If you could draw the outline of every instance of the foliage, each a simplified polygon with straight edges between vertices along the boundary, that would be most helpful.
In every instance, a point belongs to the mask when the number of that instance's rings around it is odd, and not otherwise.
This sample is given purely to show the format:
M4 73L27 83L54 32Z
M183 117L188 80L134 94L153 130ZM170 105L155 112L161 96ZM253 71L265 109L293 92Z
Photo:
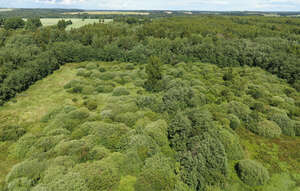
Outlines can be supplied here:
M236 170L238 174L238 175L243 182L249 185L255 186L256 185L262 185L266 183L269 179L269 174L266 168L263 167L260 163L250 160L246 159L248 160L243 160L238 162L236 166Z
M122 87L118 87L114 89L112 95L115 96L125 96L130 94L129 90L128 92L126 88Z
M277 124L281 129L283 134L291 136L295 136L294 122L285 114L279 113L274 113L269 116L269 120L271 120L277 123Z
M147 79L147 80L144 85L147 90L150 91L157 91L161 88L159 83L162 78L161 69L160 70L161 64L161 62L159 58L157 57L150 57L149 61L146 67Z
M4 27L6 30L22 28L25 26L25 21L21 18L16 17L14 18L10 18L6 19L4 23Z

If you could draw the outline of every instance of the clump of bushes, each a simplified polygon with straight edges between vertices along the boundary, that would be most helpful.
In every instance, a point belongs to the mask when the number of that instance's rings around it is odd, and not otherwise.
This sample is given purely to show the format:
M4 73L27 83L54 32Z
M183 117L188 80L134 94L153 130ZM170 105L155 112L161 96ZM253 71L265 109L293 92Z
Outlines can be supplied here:
M233 114L239 118L240 119L244 121L247 121L249 117L249 115L251 112L251 111L248 106L242 103L234 101L233 101L229 103L228 102L227 107L228 113Z
M103 74L99 76L99 79L107 81L109 80L113 80L116 76L116 74L112 72L107 72L103 73Z
M7 125L9 126L0 127L0 141L15 141L19 139L21 137L26 133L26 130L24 128L14 125Z
M246 184L251 186L264 185L268 181L270 177L269 176L268 170L259 163L252 160L247 159L245 160L241 160L241 161L237 163L236 168L235 166L238 175L241 180Z
M37 160L26 160L14 166L10 172L6 177L6 182L10 182L15 179L19 178L23 178L25 177L31 180L33 181L31 182L37 182L41 177L41 175L45 168L45 163Z
M238 117L232 114L230 114L229 113L228 118L230 121L230 128L234 130L238 128L239 126L240 128L241 123Z
M145 165L142 170L142 171L137 179L135 186L135 190L144 191L153 191L164 190L168 190L172 191L175 186L177 179L175 174L173 170L172 163L166 158L160 155L156 155L146 160Z
M90 77L92 73L91 71L88 71L84 69L78 69L77 76L88 77Z
M114 89L112 95L115 96L120 96L129 95L130 93L126 88L122 87L118 87Z
M108 190L113 190L118 187L121 177L120 173L116 167L112 164L112 161L106 162L98 161L94 161L96 162L89 163L85 163L77 165L74 169L74 171L80 173L81 176L84 177L85 183L87 187L87 190L91 191Z
M88 63L85 68L88 70L93 70L98 68L98 65L95 63Z
M294 121L289 118L285 113L273 113L268 116L268 119L277 123L277 124L281 129L283 134L290 136L295 136L295 126Z
M298 121L296 121L294 122L295 126L295 134L296 136L300 136L300 122Z
M83 103L85 107L87 107L90 111L95 110L97 109L98 105L96 100L85 100L87 101L83 101L85 102Z
M249 130L258 135L271 138L278 137L281 135L282 131L281 129L275 122L267 120L263 120L256 124L258 125L252 125L248 127L250 128Z

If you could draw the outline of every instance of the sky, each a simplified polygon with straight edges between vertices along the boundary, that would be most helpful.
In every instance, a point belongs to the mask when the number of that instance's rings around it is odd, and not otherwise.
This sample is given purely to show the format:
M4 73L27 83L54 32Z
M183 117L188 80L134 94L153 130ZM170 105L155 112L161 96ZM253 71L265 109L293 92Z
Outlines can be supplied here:
M72 8L100 10L187 10L210 11L300 11L300 0L0 0L0 7L9 8Z

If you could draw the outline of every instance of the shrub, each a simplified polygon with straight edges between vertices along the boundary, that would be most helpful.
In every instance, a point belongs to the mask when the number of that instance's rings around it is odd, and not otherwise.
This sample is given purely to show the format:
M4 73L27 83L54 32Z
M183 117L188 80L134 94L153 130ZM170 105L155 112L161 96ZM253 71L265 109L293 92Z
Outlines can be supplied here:
M117 191L135 191L134 186L136 183L137 178L133 176L127 175L129 176L122 177L122 179L121 179L119 187Z
M127 112L125 113L121 113L116 116L115 116L114 120L118 122L124 123L125 124L129 127L133 127L138 119L140 117L135 113L131 112Z
M110 154L110 151L109 150L102 146L97 146L93 147L89 153L89 157L88 155L89 160L100 160L106 157Z
M296 121L294 122L295 126L294 130L295 128L295 134L296 136L300 136L300 122L299 121Z
M129 137L128 146L127 144L127 149L131 151L137 152L138 156L138 158L142 161L146 161L144 160L160 152L160 148L150 136L145 135L141 134L142 135L136 135Z
M188 152L182 153L180 161L182 168L182 180L193 189L204 190L207 185L224 187L225 179L227 175L227 157L224 146L218 139L215 135L210 135L209 133L205 133L201 136L197 136L189 139L188 146Z
M99 78L99 79L107 81L109 80L113 80L116 76L116 74L112 72L106 72L102 74Z
M27 153L30 149L35 143L37 139L37 137L31 134L27 134L29 133L26 134L18 140L14 149L13 153L15 153L16 157L19 159L23 159L25 158Z
M247 105L245 105L242 103L234 101L233 101L229 103L228 102L227 107L228 113L233 114L239 118L240 119L244 121L247 121L251 112L251 111Z
M107 148L112 150L117 151L121 149L122 142L121 142L123 137L126 136L129 131L129 128L123 124L112 124L100 122L88 122L90 123L85 123L90 126L90 134L95 135L98 139L98 144L101 144Z
M229 131L223 128L221 128L217 131L216 135L220 141L223 145L225 149L226 154L229 160L239 160L244 158L244 152L242 147L240 144L239 136L233 132L232 133Z
M27 178L33 181L33 182L37 182L40 179L45 168L45 164L44 163L37 160L26 160L13 166L13 167L9 173L6 177L6 182L8 182L8 183L15 179L20 178Z
M146 108L150 108L152 111L157 112L161 112L163 111L163 107L161 101L158 96L154 96L151 95L147 96L138 96L136 99L136 103L138 107L142 109Z
M249 185L251 186L264 185L270 179L269 174L266 168L263 167L260 163L247 159L248 160L243 160L237 163L236 168L237 173L239 177L244 183Z
M173 119L172 119L168 128L168 135L170 142L171 147L177 151L185 151L188 138L190 137L192 129L191 123L188 118L181 113L177 113Z
M86 109L77 109L79 110L74 110L68 113L63 113L57 116L45 129L46 132L49 132L50 130L58 128L62 128L66 129L70 131L74 130L77 126L84 122L89 116L89 111Z
M282 132L281 129L275 122L267 120L260 121L257 125L249 126L250 129L249 130L258 135L266 137L275 138L273 137L278 137L280 136Z
M8 125L9 126L0 127L0 141L15 141L19 139L21 137L26 133L26 131L25 129L18 126L14 126Z
M111 83L106 83L104 84L99 84L96 86L95 91L97 91L99 93L109 93L113 91L115 86L115 84Z
M13 180L7 185L8 189L6 190L11 191L23 191L30 190L30 189L34 183L33 181L27 178L18 178Z
M274 113L270 115L269 115L268 119L273 121L277 123L277 124L281 129L283 134L290 136L295 136L294 122L285 114L283 113Z
M167 123L163 120L160 120L153 122L147 125L144 130L144 134L145 134L151 137L155 142L155 143L161 147L169 145L167 134Z
M146 160L145 165L142 170L142 171L137 179L135 186L135 190L144 191L156 191L160 190L169 191L173 191L176 183L176 175L174 174L174 170L170 161L166 158L158 154Z
M230 114L229 113L228 118L230 121L230 128L234 130L238 128L239 126L240 128L241 123L239 119L239 118L232 114Z
M192 90L192 89L185 87L176 87L169 89L163 96L162 100L163 100L164 107L167 112L171 114L171 113L175 113L178 111L186 109L187 107L191 107L193 106L192 102L192 98L194 94Z
M76 93L81 93L85 95L92 95L94 92L94 87L89 85L84 85L86 86L82 86L82 90L79 92L73 92Z
M84 104L83 102L84 106L86 106L90 111L95 110L96 110L98 106L97 102L94 100L86 100L85 102L84 100Z
M131 92L127 91L127 89L123 87L118 87L113 90L113 94L111 95L116 96L120 96L129 95L130 93Z
M146 89L149 91L159 91L161 88L161 84L160 82L162 78L161 63L160 59L157 57L150 57L149 61L146 67L147 79L144 85L145 89Z
M83 162L87 160L88 160L88 153L90 150L91 149L89 145L87 145L84 141L78 140L73 140L71 141L62 141L57 145L55 146L54 150L53 150L56 156L68 156L72 157L73 160L77 162Z
M113 190L118 187L118 186L120 179L120 174L117 169L117 168L112 165L111 162L107 163L105 163L101 161L97 161L90 163L86 163L78 165L74 168L74 171L80 173L81 177L84 177L87 188L86 190L92 191L107 190Z
M100 66L99 71L102 73L106 72L106 69L102 67L101 68Z
M93 70L98 68L98 65L95 63L88 63L85 68L88 70Z
M91 71L88 71L84 69L78 69L77 76L88 77L90 77L92 73Z
M77 80L71 80L71 81L64 85L64 89L69 89L75 87L79 85L81 85L82 82L81 82Z

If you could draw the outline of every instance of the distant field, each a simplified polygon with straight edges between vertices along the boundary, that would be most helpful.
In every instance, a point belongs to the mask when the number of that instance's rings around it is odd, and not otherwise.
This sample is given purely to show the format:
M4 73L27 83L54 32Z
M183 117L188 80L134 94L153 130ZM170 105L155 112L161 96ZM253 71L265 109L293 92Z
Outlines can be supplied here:
M0 9L0 12L5 12L12 11L14 9Z
M77 18L64 18L64 20L71 20L73 24L68 26L67 29L68 30L70 30L72 28L79 28L85 25L90 24L99 23L99 19L84 19L84 20ZM43 26L47 26L56 25L61 18L45 18L41 19ZM111 19L104 19L104 22L110 22L113 20Z
M99 15L148 15L151 13L145 12L134 12L112 11L88 11L84 12L67 12L63 14L70 15L82 14Z

